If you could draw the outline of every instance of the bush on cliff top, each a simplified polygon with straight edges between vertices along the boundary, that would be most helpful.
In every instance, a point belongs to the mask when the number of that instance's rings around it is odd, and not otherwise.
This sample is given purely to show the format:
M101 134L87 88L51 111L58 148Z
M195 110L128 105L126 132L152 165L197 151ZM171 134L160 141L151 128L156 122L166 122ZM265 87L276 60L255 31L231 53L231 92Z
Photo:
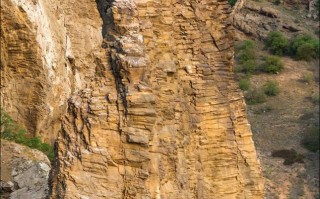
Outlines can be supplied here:
M6 113L1 109L0 111L1 131L1 139L5 139L11 141L27 146L31 148L39 150L46 154L48 158L52 161L54 157L54 153L53 148L51 145L44 143L37 137L34 137L30 138L25 135L27 131L19 126L16 121L15 121Z

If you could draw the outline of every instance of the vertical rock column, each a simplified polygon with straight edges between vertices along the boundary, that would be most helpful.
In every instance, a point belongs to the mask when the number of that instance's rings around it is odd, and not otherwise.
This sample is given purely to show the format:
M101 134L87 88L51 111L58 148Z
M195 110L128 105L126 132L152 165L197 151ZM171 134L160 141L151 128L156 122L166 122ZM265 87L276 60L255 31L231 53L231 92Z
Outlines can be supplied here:
M254 199L263 197L263 180L252 140L250 127L247 120L243 96L233 80L233 43L232 11L227 1L177 1L165 0L160 2L153 0L126 1L122 0L110 1L99 0L98 6L103 22L105 57L96 63L102 70L94 76L86 79L86 88L81 90L70 99L68 113L63 121L63 129L57 141L58 151L57 174L54 180L53 197L68 198L184 198L250 198Z

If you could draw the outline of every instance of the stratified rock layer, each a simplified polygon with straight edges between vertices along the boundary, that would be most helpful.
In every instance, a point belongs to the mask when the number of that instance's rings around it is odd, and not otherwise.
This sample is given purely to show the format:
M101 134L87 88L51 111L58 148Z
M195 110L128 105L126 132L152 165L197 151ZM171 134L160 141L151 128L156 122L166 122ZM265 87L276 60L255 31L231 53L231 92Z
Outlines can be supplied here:
M55 44L60 50L52 51L52 60L58 60L52 77L66 77L66 83L57 81L53 88L61 89L58 93L54 90L46 94L47 98L40 98L45 103L57 103L54 96L59 96L66 101L58 110L52 104L55 115L64 115L60 119L52 117L37 119L38 124L62 123L61 130L55 130L57 151L56 169L52 184L51 198L88 198L92 199L105 198L162 198L199 198L204 199L263 198L263 180L251 136L250 126L246 118L245 105L242 94L233 80L233 43L232 10L227 1L188 1L122 0L110 1L66 0L62 1L52 0L47 4L40 0L31 2L49 13L56 13L49 18L58 22L52 26L62 30L52 33L53 37L66 38ZM32 31L37 39L33 40L41 50L41 28L35 26L36 31ZM51 136L38 129L40 135L47 140ZM8 94L9 89L2 92L2 96L13 96L19 94ZM17 0L6 0L8 5L15 8L19 5L9 5ZM40 62L46 53L38 50ZM38 66L48 66L44 60ZM8 64L2 61L2 65L5 69ZM12 76L5 76L7 82ZM7 38L2 38L1 42L6 42ZM44 80L45 84L50 84L49 80ZM9 99L9 104L17 103ZM38 112L45 111L40 106ZM12 32L19 32L12 27ZM19 68L15 61L14 67ZM27 108L22 105L19 109Z

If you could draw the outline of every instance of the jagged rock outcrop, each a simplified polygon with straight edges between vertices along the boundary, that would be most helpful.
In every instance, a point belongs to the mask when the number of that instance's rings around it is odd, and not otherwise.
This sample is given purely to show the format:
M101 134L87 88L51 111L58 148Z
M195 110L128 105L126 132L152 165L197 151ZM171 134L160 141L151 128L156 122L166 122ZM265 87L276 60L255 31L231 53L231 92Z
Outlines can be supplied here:
M265 39L270 31L280 30L287 31L291 31L296 32L301 31L301 28L294 24L290 24L285 22L283 22L283 18L281 14L277 10L270 7L265 7L265 5L261 5L249 2L244 5L243 9L235 14L234 20L234 24L237 29L247 35L252 36L259 39Z
M250 126L246 118L246 109L242 93L233 80L233 17L232 10L226 0L216 1L187 1L121 0L110 1L66 0L34 1L4 0L3 13L13 15L17 20L5 18L4 27L0 27L3 34L1 41L4 45L5 58L1 60L4 88L1 92L5 109L14 113L21 110L16 118L47 141L56 138L57 155L52 183L51 198L109 198L227 198L263 198L263 179L252 140ZM37 80L36 85L42 85L27 92L39 98L29 97L25 99L24 87L10 86L12 81L24 85L32 81ZM19 46L13 53L9 49L11 43L28 46L36 52L23 52ZM17 78L24 74L33 74L39 70L39 76L32 78ZM31 58L39 64L25 64L26 68L22 70L20 65ZM25 110L37 112L37 118L28 118ZM51 75L46 56L55 64ZM45 114L45 104L49 104L53 115ZM17 29L15 24L21 24L26 30ZM5 8L15 9L17 11L8 13ZM49 25L45 25L41 20L47 20ZM51 38L45 31L51 30ZM20 40L21 34L28 40ZM33 21L32 12L38 20Z
M237 30L236 38L242 38L244 33L245 36L262 40L266 39L269 32L274 31L279 31L284 32L286 36L290 37L296 34L300 34L304 33L311 34L315 34L307 29L305 24L286 13L281 13L279 9L275 9L276 5L273 5L269 2L257 2L252 1L244 3L241 10L235 12L234 17L234 25ZM296 13L305 17L310 14L310 17L314 15L317 16L314 1L310 1L309 11L305 10L305 13ZM287 8L286 9L290 8L290 6Z
M38 199L44 199L48 196L49 190L49 175L51 167L50 162L46 156L46 155L41 152L9 141L1 140L1 181L0 188L1 198L6 199L23 199L27 198Z

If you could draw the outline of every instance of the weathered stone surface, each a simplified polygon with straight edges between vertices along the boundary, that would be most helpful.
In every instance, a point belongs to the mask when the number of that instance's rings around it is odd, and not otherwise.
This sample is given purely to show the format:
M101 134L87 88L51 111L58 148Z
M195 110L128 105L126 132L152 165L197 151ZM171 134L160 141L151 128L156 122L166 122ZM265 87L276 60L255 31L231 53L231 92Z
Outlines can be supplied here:
M27 198L38 199L44 199L48 196L49 192L49 175L51 167L50 163L47 157L42 153L40 151L34 150L24 146L3 140L1 140L2 144L1 149L2 158L1 156L1 172L2 176L1 181L1 194L4 198L17 199L23 199Z
M251 1L245 3L242 9L235 13L233 22L235 27L238 31L236 33L236 38L254 37L258 39L263 40L267 37L268 33L272 31L279 31L284 32L287 37L291 37L298 33L305 33L310 34L309 30L306 29L303 24L286 14L285 13L281 13L275 9L273 3L262 3Z
M95 199L102 198L173 198L250 198L254 199L263 197L263 180L251 136L250 126L246 118L245 105L242 94L233 80L233 38L234 30L232 24L233 14L227 0L219 1L190 1L118 0L112 1L64 0L36 1L26 0L23 4L36 5L48 13L49 21L57 21L49 26L58 31L51 34L62 40L47 48L54 46L52 60L58 60L52 77L65 77L64 81L54 84L44 77L49 73L39 68L47 67L48 63L40 61L48 54L40 49L46 39L39 37L44 33L36 24L41 22L33 22L28 15L20 18L31 21L20 24L30 24L35 30L30 32L30 39L34 47L30 56L39 62L38 69L43 75L41 82L59 90L51 90L44 86L40 101L30 101L25 105L18 105L17 110L26 110L30 104L39 105L39 116L37 120L42 138L56 138L57 160L52 181L52 191L51 198ZM1 59L4 70L9 70L10 64L19 70L19 64L28 58L23 57L26 53L22 51L18 53L21 59ZM64 102L61 106L53 105L55 117L49 116L43 117L44 109L42 104L57 103L57 95ZM9 96L7 104L20 104L13 100L17 94L7 94L15 88L7 88L1 92L3 97ZM22 13L27 7L15 5L16 0L5 0L7 8L15 9ZM5 27L10 27L6 34L20 32L14 28L12 20L8 18ZM48 121L59 124L58 128L53 128L54 134L45 134L46 127L54 125ZM8 82L18 78L9 76L16 71L8 71L3 79ZM14 41L25 45L29 43L14 37ZM9 42L8 38L2 37L1 42ZM241 7L244 1L239 1L236 7ZM26 116L21 122L29 121Z

